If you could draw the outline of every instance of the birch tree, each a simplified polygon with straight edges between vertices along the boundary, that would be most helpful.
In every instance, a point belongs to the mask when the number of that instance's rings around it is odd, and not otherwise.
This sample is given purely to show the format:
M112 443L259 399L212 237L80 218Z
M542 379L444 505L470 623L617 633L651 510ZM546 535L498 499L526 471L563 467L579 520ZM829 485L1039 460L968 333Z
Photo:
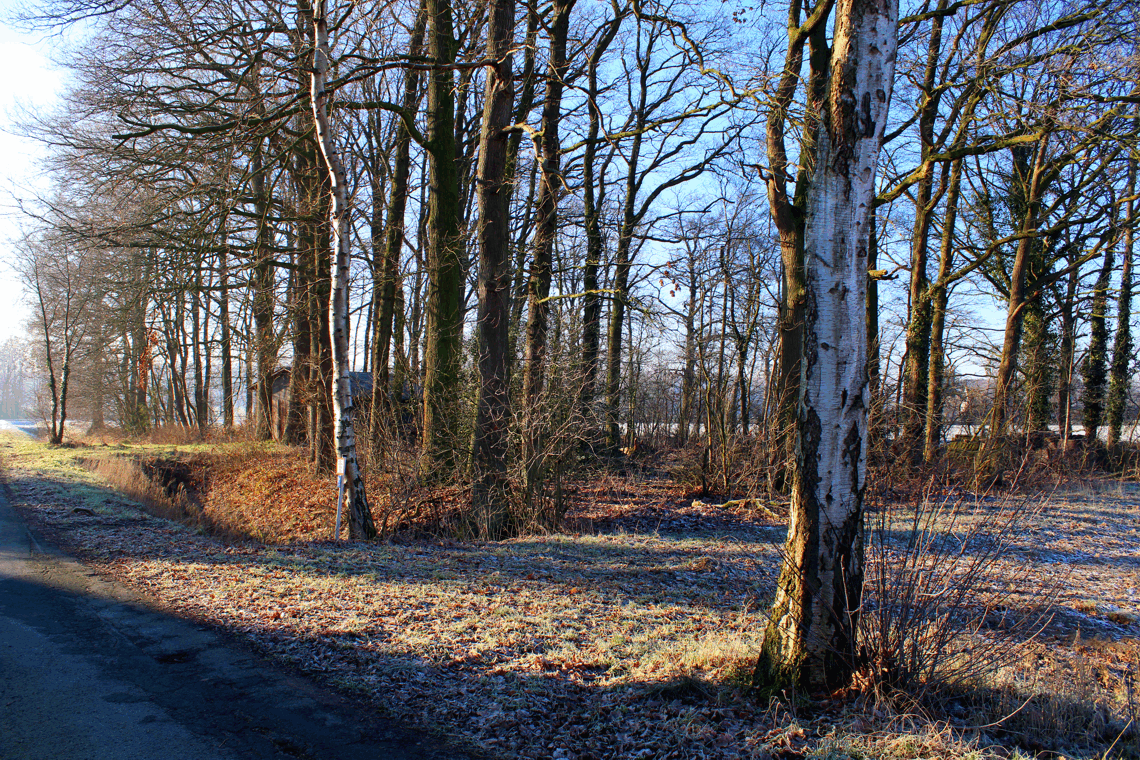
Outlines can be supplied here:
M350 260L350 207L347 192L347 177L338 151L333 140L328 110L329 95L326 85L331 56L328 34L327 0L317 0L313 10L313 25L315 42L311 78L311 97L314 120L320 151L330 173L331 213L334 257L330 275L332 291L329 307L329 318L335 370L335 391L333 397L337 459L343 464L346 503L349 509L349 532L352 539L373 538L376 534L357 458L353 417L354 405L349 368L349 333L348 284Z
M834 36L825 98L822 104L804 229L806 298L797 428L796 460L785 558L756 675L758 680L799 683L817 690L843 681L854 669L857 615L861 604L863 572L863 492L865 486L867 419L870 402L866 371L867 339L865 306L871 217L876 192L875 176L892 89L897 40L897 0L841 0L836 4Z

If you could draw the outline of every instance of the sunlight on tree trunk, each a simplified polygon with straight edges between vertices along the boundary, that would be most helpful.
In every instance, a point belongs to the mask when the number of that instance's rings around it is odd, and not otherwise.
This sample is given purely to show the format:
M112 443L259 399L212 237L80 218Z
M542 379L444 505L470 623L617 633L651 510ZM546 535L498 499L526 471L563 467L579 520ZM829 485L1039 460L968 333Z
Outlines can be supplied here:
M329 307L330 328L335 370L335 390L333 397L337 457L344 462L345 499L349 512L349 535L355 539L373 538L376 533L357 459L353 416L354 410L353 390L349 370L349 331L348 284L350 263L349 220L350 209L347 193L347 178L331 134L328 116L328 94L325 88L331 58L328 39L326 0L319 0L314 9L313 21L315 36L314 63L311 82L313 114L321 153L327 164L331 180L333 241L335 254L331 270L332 292Z
M854 668L857 611L861 602L863 571L863 501L869 397L866 372L867 342L865 306L869 239L877 163L890 101L897 42L897 1L843 0L836 7L834 42L826 101L820 115L815 168L808 197L805 239L806 308L797 428L796 466L784 563L757 673L758 682L796 682L814 690L843 682Z

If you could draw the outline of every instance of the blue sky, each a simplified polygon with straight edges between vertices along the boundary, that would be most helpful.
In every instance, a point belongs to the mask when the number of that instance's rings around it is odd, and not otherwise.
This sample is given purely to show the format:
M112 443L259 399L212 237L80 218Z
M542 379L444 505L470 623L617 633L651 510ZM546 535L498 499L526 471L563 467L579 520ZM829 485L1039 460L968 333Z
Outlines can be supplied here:
M17 198L27 196L36 183L37 160L41 153L40 147L12 134L12 117L17 105L33 108L51 108L63 86L63 75L50 64L49 57L53 41L15 30L9 23L0 23L0 71L7 72L0 80L0 244L5 252L0 258L0 342L24 333L28 312L27 303L18 280L12 270L13 254L12 240L20 235L19 216L15 208ZM0 20L7 22L16 4L10 0L0 0Z

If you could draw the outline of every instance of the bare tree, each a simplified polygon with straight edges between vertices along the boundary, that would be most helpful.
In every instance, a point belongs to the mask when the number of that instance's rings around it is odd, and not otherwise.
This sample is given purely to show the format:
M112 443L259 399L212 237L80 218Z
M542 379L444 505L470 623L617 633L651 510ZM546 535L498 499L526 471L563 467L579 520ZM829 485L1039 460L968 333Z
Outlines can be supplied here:
M760 678L799 682L816 689L843 681L855 667L856 621L861 604L863 573L863 514L869 398L866 371L867 345L865 304L869 237L877 166L892 90L897 37L897 2L840 0L835 10L835 28L826 93L822 109L805 225L806 300L794 484L785 559L757 673Z

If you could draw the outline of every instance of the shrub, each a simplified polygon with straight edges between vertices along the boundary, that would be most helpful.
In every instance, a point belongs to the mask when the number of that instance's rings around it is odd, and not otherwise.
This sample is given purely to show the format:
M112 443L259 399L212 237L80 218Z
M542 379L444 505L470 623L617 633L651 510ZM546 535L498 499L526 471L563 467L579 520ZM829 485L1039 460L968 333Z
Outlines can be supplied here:
M1044 506L1040 502L959 491L938 497L929 489L924 499L912 504L883 504L869 516L866 581L859 625L862 659L858 678L877 697L911 708L931 704L961 689L978 685L985 678L1018 661L1048 621L1060 584L1035 577L1028 563L1009 562L1012 536Z

